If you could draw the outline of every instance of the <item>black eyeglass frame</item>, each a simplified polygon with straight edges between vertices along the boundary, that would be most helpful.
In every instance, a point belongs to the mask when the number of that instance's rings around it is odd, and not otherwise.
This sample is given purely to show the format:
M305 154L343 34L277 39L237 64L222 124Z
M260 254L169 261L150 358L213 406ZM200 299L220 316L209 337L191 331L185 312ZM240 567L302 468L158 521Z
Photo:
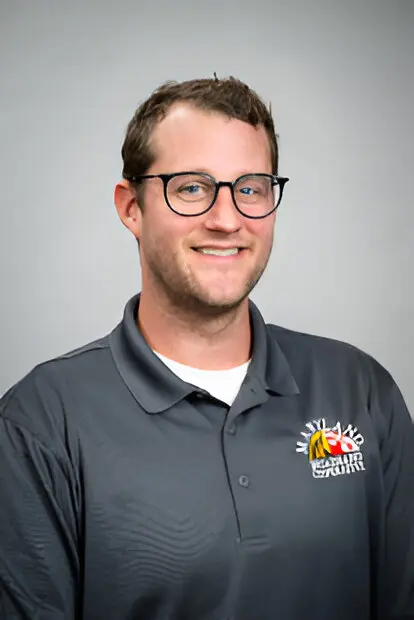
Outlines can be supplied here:
M159 178L163 181L164 198L167 205L173 212L182 217L197 217L206 213L213 207L217 199L218 193L221 187L229 187L231 192L233 203L236 209L240 214L249 219L263 219L269 216L277 209L281 202L285 185L289 180L289 178L265 173L253 173L242 175L234 181L217 181L210 175L206 173L194 171L185 171L181 172L168 174L157 174L133 176L125 175L125 179L137 183L144 180ZM203 177L212 182L215 187L215 190L211 204L201 212L194 214L185 214L181 213L172 207L168 199L167 185L172 178L188 175L195 175ZM246 214L238 207L234 192L234 186L242 180L251 176L260 177L265 177L270 179L272 183L272 188L276 185L280 185L280 193L279 198L275 206L267 214L256 216Z

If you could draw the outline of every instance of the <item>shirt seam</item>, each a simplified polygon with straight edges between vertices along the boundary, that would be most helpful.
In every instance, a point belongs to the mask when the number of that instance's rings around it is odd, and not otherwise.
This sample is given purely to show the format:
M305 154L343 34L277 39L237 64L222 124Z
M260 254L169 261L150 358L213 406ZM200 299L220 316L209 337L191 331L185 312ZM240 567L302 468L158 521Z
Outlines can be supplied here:
M1 412L0 417L6 423L13 427L16 430L18 430L28 434L32 439L44 449L52 455L60 465L64 468L68 464L63 457L58 454L54 449L47 445L45 443L36 433L29 429L25 426L21 424L16 422L9 417Z
M68 352L49 359L36 365L35 368L40 368L51 363L56 362L67 360L89 353L95 352L99 350L104 350L110 348L108 344L100 345L85 345L85 347L81 347Z

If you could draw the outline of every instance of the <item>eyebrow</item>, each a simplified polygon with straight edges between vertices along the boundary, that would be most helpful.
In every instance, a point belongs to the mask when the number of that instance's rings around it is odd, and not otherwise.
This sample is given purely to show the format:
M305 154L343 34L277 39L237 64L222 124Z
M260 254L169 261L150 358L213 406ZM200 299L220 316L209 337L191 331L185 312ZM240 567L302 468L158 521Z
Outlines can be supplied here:
M183 172L191 172L195 173L206 174L215 179L218 177L209 170L209 169L201 167L183 167L182 170L177 170L170 173L173 174ZM273 172L264 172L256 170L242 170L233 175L233 180L235 180L242 176L253 174L267 174L271 175Z

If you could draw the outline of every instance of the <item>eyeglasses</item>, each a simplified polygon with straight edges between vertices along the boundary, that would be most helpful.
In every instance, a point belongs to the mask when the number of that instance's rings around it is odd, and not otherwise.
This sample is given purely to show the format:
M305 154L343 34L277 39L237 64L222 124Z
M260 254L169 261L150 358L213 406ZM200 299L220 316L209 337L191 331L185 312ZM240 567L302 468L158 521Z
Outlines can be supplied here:
M163 181L165 201L170 209L177 214L186 217L200 216L212 208L216 200L221 187L230 187L234 207L244 216L251 219L260 219L268 216L276 210L281 201L284 187L289 179L285 177L261 173L242 175L233 182L223 181L216 181L210 174L194 172L180 172L171 174L145 175L125 177L131 181L138 182L146 180L159 178Z

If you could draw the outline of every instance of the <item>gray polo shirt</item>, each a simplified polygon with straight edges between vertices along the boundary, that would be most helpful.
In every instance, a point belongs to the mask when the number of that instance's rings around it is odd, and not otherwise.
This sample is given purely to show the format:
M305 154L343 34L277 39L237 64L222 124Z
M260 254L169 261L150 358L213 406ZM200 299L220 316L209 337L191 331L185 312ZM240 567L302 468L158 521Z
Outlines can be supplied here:
M253 359L236 400L231 408L175 376L148 347L135 323L139 295L128 302L123 320L107 337L37 367L0 400L0 619L38 620L323 620L414 619L414 429L400 393L389 373L365 353L343 343L290 331L264 322L257 308L250 302L253 337Z

